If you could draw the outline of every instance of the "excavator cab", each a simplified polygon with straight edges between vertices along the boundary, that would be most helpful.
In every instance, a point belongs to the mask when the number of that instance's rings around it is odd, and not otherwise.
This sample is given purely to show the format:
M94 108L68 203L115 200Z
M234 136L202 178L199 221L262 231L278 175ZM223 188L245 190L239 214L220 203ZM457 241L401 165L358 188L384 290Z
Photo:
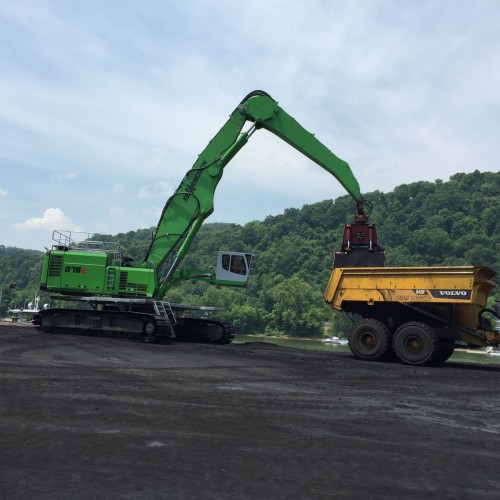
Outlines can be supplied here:
M228 251L219 251L218 253L216 275L216 283L237 286L244 286L248 279L251 267L251 262L254 255L249 253L245 253Z

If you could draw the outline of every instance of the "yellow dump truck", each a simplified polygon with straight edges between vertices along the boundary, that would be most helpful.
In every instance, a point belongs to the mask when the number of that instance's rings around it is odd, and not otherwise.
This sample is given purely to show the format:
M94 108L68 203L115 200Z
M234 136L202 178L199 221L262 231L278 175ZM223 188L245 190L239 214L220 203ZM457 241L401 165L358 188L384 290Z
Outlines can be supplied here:
M491 268L475 266L443 267L410 267L334 268L323 298L333 309L358 314L363 318L355 324L349 334L349 348L355 356L364 360L383 360L395 356L404 363L415 365L439 364L447 360L453 352L457 341L476 346L500 346L500 331L494 327L494 318L500 317L500 304L495 302L495 309L486 308L489 293L496 285L490 280L496 273Z

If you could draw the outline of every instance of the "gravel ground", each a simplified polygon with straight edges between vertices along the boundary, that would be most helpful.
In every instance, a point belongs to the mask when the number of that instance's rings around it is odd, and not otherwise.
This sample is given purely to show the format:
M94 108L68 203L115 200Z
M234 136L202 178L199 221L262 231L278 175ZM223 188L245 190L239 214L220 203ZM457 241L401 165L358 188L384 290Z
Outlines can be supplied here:
M0 323L0 499L156 499L317 499L327 498L372 499L382 498L495 499L500 496L499 460L500 456L500 366L448 363L442 367L412 367L394 363L373 363L358 361L348 354L300 350L260 343L220 346L193 344L148 344L75 336L40 335L33 327Z

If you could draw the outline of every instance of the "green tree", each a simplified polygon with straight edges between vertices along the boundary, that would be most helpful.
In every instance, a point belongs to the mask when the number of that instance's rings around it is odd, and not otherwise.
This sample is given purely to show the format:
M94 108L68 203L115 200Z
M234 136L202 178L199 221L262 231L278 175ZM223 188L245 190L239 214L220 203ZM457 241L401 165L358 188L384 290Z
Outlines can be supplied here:
M241 306L231 308L230 315L237 333L248 334L258 334L264 332L266 325L265 319L266 313L264 309L246 304Z
M302 279L297 277L292 277L283 281L277 285L270 291L274 299L274 305L270 315L268 329L294 336L320 336L322 331L324 312L317 304L313 288L306 282Z

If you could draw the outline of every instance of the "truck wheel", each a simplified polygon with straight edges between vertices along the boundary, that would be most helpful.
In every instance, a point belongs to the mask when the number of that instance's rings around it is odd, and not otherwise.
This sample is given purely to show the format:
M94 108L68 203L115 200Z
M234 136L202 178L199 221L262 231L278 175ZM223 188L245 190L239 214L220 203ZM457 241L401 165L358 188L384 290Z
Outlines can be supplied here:
M424 323L418 322L409 322L404 324L397 329L393 339L393 348L396 355L403 363L413 365L428 365L437 361L439 352L439 341L437 335L431 327Z
M455 345L453 340L444 339L440 339L439 344L438 351L435 362L437 364L442 364L450 358L454 351Z
M352 353L357 357L364 360L378 361L388 358L391 350L391 333L388 327L381 322L373 319L363 319L354 326L349 333L348 337L349 341L348 345Z

